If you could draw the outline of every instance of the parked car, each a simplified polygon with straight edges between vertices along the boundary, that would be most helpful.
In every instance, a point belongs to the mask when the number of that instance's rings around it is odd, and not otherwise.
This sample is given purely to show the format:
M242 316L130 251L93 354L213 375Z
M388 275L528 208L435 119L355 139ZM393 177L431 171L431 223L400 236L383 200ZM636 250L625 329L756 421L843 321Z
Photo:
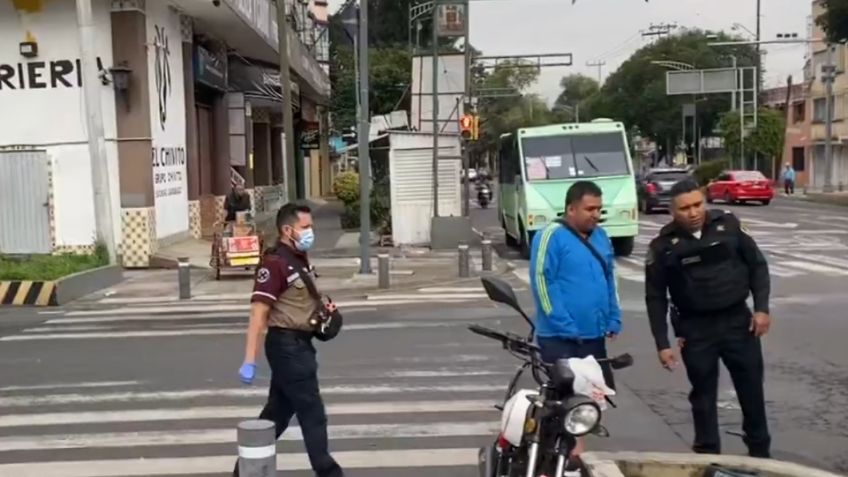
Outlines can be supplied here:
M675 168L658 168L649 170L641 175L637 181L637 193L640 213L651 214L655 209L663 208L667 209L670 203L670 195L671 187L676 183L690 177L690 172L685 169Z
M767 178L760 171L738 170L730 170L722 173L707 185L707 200L711 203L716 200L721 200L727 203L742 203L751 201L760 202L764 205L768 205L774 197L773 181Z

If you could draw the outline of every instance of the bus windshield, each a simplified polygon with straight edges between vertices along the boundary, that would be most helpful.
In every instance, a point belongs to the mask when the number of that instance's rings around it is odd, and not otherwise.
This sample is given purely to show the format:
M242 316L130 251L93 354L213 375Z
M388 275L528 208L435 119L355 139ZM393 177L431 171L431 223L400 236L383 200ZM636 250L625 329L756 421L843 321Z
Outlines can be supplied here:
M564 135L523 138L522 145L527 181L550 180L607 176L621 176L630 174L623 136L620 132L611 133L576 135Z

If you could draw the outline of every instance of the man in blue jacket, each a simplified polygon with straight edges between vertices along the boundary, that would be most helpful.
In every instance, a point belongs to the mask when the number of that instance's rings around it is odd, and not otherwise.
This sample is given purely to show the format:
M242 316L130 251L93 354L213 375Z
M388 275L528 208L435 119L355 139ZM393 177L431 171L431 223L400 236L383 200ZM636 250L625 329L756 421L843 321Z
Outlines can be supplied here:
M537 310L536 337L544 360L551 363L563 358L594 356L597 360L607 357L605 339L614 339L621 332L621 315L614 273L614 253L611 242L605 231L599 226L602 206L602 191L594 182L578 181L569 188L566 198L566 211L563 220L553 223L536 235L532 243L530 263L531 286ZM608 386L614 388L611 371L603 365Z
M588 181L577 181L569 189L566 196L566 211L563 220L553 223L535 235L531 248L530 267L531 287L537 311L536 324L536 339L541 349L541 357L545 362L553 363L560 359L593 356L597 359L607 358L605 339L615 339L621 330L621 314L614 274L614 254L611 242L605 231L599 226L602 207L602 191L595 183ZM611 370L607 364L602 364L607 385L615 389ZM584 447L580 438L572 455L579 455Z

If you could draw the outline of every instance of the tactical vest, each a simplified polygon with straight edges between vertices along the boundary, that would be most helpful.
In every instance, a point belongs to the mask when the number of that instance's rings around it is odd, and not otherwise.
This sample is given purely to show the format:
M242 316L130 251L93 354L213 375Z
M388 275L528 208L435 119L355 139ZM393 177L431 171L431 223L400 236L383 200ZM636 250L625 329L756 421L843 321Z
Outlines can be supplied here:
M682 314L703 314L725 310L744 303L750 292L749 269L738 253L738 230L724 230L730 225L725 223L717 227L717 231L704 235L704 240L686 240L672 239L667 253L665 266L673 271L670 275L669 291L675 304Z
M287 288L279 297L273 305L269 314L269 326L297 330L312 331L313 327L309 322L317 310L317 303L311 296L305 284L300 275L302 273L309 273L312 280L316 282L316 276L312 267L307 271L302 271L291 265L287 265L286 270Z

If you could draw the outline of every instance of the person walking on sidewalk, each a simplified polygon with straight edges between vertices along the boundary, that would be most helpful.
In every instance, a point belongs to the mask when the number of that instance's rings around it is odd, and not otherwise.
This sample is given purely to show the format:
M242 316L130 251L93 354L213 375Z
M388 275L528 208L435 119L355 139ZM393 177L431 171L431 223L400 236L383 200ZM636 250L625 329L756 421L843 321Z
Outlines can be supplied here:
M770 284L768 264L755 242L732 213L721 210L706 210L704 195L695 181L687 180L676 184L671 188L673 221L661 229L658 236L651 241L645 263L645 298L651 329L661 365L670 371L677 367L677 359L668 338L669 293L673 304L672 322L682 357L692 388L689 396L695 428L693 449L696 453L719 454L721 450L717 406L719 360L723 361L731 375L743 415L744 440L752 457L770 458L770 439L764 399L764 365L760 339L770 328L769 306ZM749 295L753 295L754 313L749 308L746 301Z
M588 181L577 181L567 190L565 218L552 223L535 236L531 247L530 268L530 283L537 310L536 337L543 361L554 364L558 359L594 357L599 360L607 357L606 340L615 338L621 331L621 313L614 273L614 255L610 238L599 225L602 207L602 191L595 183ZM615 389L611 368L605 362L602 367L607 385ZM573 455L579 455L583 449L583 441L579 439ZM578 459L569 459L569 467L580 464Z
M316 352L313 342L315 330L312 321L318 311L318 306L325 306L328 312L335 312L335 304L320 305L310 292L310 288L314 288L315 275L308 264L307 253L314 243L311 210L305 206L287 204L280 209L275 220L280 239L278 244L266 252L257 271L251 301L251 311L246 343L244 362L239 371L241 382L251 384L255 375L255 361L260 337L267 327L265 354L271 369L271 378L268 401L258 418L275 422L277 439L286 430L293 416L297 416L311 465L317 477L343 477L342 469L329 453L326 412L319 389ZM239 476L238 462L232 475ZM310 277L302 278L301 273L307 273Z
M788 195L793 195L796 178L796 173L794 169L789 163L785 163L785 168L782 173L782 180L784 184L785 194Z

